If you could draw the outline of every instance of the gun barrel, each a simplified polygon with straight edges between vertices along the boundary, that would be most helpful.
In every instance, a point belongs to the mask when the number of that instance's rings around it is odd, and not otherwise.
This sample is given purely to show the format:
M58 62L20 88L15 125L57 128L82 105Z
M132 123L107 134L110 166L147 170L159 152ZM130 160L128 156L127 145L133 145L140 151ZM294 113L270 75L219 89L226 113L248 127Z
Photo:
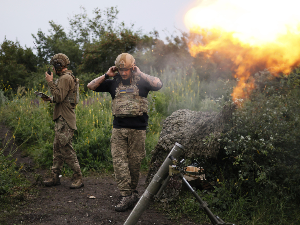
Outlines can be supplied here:
M125 225L135 225L138 221L142 213L146 210L150 203L153 198L154 195L156 195L160 188L163 182L168 176L169 171L169 167L172 163L172 160L168 157L172 156L177 159L183 154L183 151L184 147L178 143L175 143L174 147L172 149L161 166L160 167L158 171L153 178L147 188L130 214L124 224Z

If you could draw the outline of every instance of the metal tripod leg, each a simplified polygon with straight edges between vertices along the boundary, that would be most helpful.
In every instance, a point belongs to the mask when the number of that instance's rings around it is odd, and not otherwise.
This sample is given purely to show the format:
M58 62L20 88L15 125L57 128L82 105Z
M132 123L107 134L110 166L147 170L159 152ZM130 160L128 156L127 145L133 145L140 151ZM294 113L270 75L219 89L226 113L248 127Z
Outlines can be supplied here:
M211 221L214 225L225 224L226 224L222 219L212 213L208 207L207 203L202 200L196 192L191 186L188 182L184 177L182 173L179 173L179 175L185 184L196 198L199 202L201 204L201 208L203 208L206 213ZM232 225L234 225L233 223Z

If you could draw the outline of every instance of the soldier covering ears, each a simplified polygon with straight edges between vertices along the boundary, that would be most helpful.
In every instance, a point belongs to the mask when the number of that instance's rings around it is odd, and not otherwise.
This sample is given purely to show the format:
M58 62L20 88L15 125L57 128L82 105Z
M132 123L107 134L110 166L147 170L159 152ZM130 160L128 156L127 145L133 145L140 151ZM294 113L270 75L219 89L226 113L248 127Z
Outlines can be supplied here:
M145 155L145 150L146 128L148 124L148 105L147 96L150 91L157 91L161 89L163 85L160 79L141 72L139 68L135 65L135 60L133 56L127 53L122 53L116 58L115 65L109 68L107 73L91 81L87 86L90 89L97 92L110 92L112 99L112 112L114 117L112 134L111 139L111 151L113 159L113 164L115 176L121 196L120 201L115 207L115 211L125 211L135 205L139 201L138 193L136 189L138 184L141 162ZM108 79L112 77L114 79Z

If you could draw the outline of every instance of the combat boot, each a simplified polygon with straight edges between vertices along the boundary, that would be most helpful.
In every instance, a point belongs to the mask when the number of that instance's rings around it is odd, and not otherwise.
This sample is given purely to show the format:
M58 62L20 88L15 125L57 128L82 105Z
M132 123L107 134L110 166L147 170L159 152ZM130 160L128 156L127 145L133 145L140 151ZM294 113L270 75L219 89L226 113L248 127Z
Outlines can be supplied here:
M70 187L72 189L77 189L83 187L84 185L82 181L82 175L80 174L74 173L73 175L73 179L72 179L73 181Z
M128 196L121 196L121 200L120 201L115 207L115 211L119 212L123 212L130 208L132 208L133 204L132 194Z
M60 171L56 171L52 170L51 175L52 176L48 179L44 181L43 182L44 185L48 187L59 185L62 183L60 183L60 179L59 177Z
M136 206L134 205L139 201L138 190L137 192L136 190L132 192L132 207Z

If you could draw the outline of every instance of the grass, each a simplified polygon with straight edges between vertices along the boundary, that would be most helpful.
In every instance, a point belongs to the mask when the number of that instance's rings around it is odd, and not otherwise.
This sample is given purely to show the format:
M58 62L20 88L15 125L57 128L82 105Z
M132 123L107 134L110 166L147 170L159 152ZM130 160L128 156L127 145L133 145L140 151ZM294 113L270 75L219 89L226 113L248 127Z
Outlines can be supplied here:
M148 97L150 102L149 123L147 130L146 147L146 156L143 160L141 168L143 172L147 172L151 158L151 152L158 142L164 119L177 109L183 108L198 111L218 111L230 92L233 84L229 81L218 80L214 82L208 83L198 81L196 76L187 77L180 71L174 72L166 71L161 76L165 86L158 92L151 92ZM280 224L300 224L300 212L297 202L291 202L289 196L284 197L273 194L264 190L257 190L252 193L244 193L233 190L239 186L220 184L214 191L198 191L199 196L208 203L212 212L224 220L238 225L247 224L251 225ZM49 168L52 164L52 145L54 133L54 123L52 119L53 105L43 102L32 93L37 90L50 94L47 88L41 85L31 90L20 89L12 96L4 99L0 108L1 120L13 130L15 140L35 160L40 167ZM109 94L89 91L80 95L80 103L76 106L77 125L78 129L75 133L73 143L84 175L103 173L109 173L113 171L110 149L110 140L113 118L111 112L111 98ZM161 205L157 206L173 219L190 217L196 223L210 222L206 214L200 208L199 204L190 192L184 192L166 206ZM8 180L3 176L10 175L10 180L16 184L11 187L9 183L2 184L1 188L6 190L1 196L7 200L16 199L20 200L26 194L15 190L25 190L27 184L21 175L19 168L15 167L13 161L8 161L2 155L0 161L5 168L1 174L1 180ZM62 172L66 175L70 175L70 170L66 166ZM22 189L15 189L16 185Z

